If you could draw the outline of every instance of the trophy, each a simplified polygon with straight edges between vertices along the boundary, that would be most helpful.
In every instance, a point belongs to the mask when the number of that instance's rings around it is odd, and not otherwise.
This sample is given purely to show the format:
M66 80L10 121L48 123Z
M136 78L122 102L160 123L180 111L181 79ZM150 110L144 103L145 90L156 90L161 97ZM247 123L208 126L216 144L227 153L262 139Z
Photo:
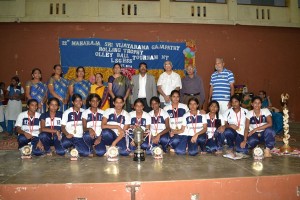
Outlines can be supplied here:
M118 161L119 160L118 156L119 154L118 149L119 148L115 147L112 146L108 148L107 153L107 161L114 162Z
M71 150L70 153L71 158L70 159L71 161L75 161L78 160L79 154L76 148L75 148Z
M155 160L156 159L162 159L163 157L163 152L161 148L157 146L152 149L152 154Z
M133 130L134 137L134 141L137 147L137 148L134 152L134 156L133 160L136 161L140 162L141 161L145 161L145 156L144 152L141 148L141 145L143 141L144 130L140 127L138 127Z
M254 148L253 152L253 156L254 160L262 160L264 156L264 153L263 149L257 146L257 147Z
M281 94L282 103L284 104L283 109L284 116L283 117L283 123L284 135L283 140L284 144L280 149L281 152L285 154L292 152L292 148L289 146L289 142L290 136L288 133L289 133L289 126L288 122L289 120L289 116L288 112L289 112L287 105L287 101L289 98L289 94Z
M31 157L32 149L32 145L27 145L21 148L21 158L24 159L29 159L33 157Z

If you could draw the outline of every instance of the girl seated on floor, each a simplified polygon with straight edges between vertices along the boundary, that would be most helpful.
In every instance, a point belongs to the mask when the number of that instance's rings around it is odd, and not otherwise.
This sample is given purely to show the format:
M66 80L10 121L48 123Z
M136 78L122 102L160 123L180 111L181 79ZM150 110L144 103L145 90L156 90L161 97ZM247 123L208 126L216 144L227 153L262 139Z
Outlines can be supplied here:
M101 99L99 95L94 93L95 94L90 94L87 98L87 105L88 109L85 110L82 115L83 127L84 133L83 138L89 149L89 154L93 154L93 150L97 156L102 156L106 153L106 148L104 143L101 137L101 133L102 131L101 127L104 111L99 108L101 104Z
M170 151L173 152L174 152L174 144L173 146L174 133L171 132L174 130L180 130L183 122L183 115L189 110L186 104L179 103L180 97L180 92L177 90L173 90L170 95L171 101L171 105L168 105L163 108L169 115L170 116L169 120L170 128L170 141L169 143L171 148ZM176 141L175 144L176 146Z
M21 151L24 146L28 145L32 145L32 154L38 156L43 155L44 153L44 147L42 143L39 138L40 128L39 121L40 113L36 112L38 108L38 101L34 99L30 99L29 101L28 99L27 106L28 110L20 113L17 118L16 123L16 130L18 134L18 138L17 139L18 143L18 147Z
M198 149L198 145L202 145L205 144L206 139L207 123L205 115L200 113L199 108L199 101L197 98L193 97L189 99L188 104L190 111L189 111L183 115L182 120L183 118L181 129L172 129L171 132L171 136L173 135L174 138L172 142L172 146L174 147L175 153L181 155L185 155L186 153L186 149L188 150L188 154L192 156L193 156L197 155L199 151Z
M88 147L85 143L83 139L82 112L83 114L84 109L81 108L83 103L81 95L77 94L73 94L71 99L72 101L73 107L71 107L64 112L63 115L61 125L62 123L62 131L64 135L63 134L62 141L62 146L67 150L75 147L78 152L80 156L91 156Z
M222 146L225 138L224 137L223 133L225 129L225 123L224 119L222 115L219 115L219 104L217 101L213 100L208 104L209 113L206 114L207 124L207 130L206 135L207 139L204 145L203 143L203 139L200 145L200 146L203 152L214 153L218 154L223 152L222 151Z
M271 157L270 150L274 148L275 142L275 132L272 128L272 119L270 111L266 108L262 109L262 99L257 96L252 99L252 102L253 110L249 111L246 116L246 119L244 135L244 141L240 144L241 148L246 148L246 145L248 145L248 148L251 149L255 148L259 143L264 143L265 145L264 156L267 157Z
M150 105L153 110L149 112L150 117L151 115L151 120L150 131L152 135L152 146L154 147L160 145L162 146L162 150L166 153L169 142L170 138L169 132L170 130L169 120L169 116L168 113L164 110L160 108L160 99L157 97L152 97L150 100Z
M145 132L144 133L144 141L141 146L141 148L145 150L148 155L152 153L151 150L151 135L150 129L151 119L150 115L146 112L143 111L144 107L144 104L142 100L140 99L136 99L134 103L134 109L135 111L130 112L131 122L130 128L133 130L137 127L141 127Z
M54 97L49 99L47 103L48 107L48 111L44 113L41 114L40 119L41 132L39 135L39 137L44 147L45 152L49 155L53 155L52 154L50 147L54 145L56 154L61 155L61 156L65 154L65 151L61 143L61 130L62 112L58 111L60 103L58 99Z
M232 108L228 109L225 113L224 115L225 123L226 128L223 134L225 138L227 141L228 147L230 151L234 149L235 147L236 152L244 153L248 153L247 145L246 148L241 148L240 145L243 140L244 142L244 132L246 119L246 115L249 111L241 107L240 101L238 96L237 95L233 95L232 97L231 95L230 101Z
M125 103L124 98L121 96L116 96L113 101L114 107L115 108L108 108L105 112L103 116L102 123L101 128L102 126L102 139L105 143L106 146L113 146L113 147L117 146L119 149L119 154L122 156L127 156L129 155L131 151L130 149L129 142L126 143L126 138L125 140L126 133L130 125L130 116L127 111L124 110L123 107Z

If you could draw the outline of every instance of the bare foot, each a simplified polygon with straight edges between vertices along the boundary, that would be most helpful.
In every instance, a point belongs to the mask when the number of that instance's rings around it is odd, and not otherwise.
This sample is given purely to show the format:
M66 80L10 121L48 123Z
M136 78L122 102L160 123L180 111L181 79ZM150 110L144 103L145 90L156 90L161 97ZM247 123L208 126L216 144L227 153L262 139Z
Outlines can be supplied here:
M94 155L92 153L87 156L89 157L93 157Z
M175 153L175 151L172 147L170 150L171 153Z
M270 154L270 149L268 148L267 147L264 151L264 156L265 158L269 158L272 157L271 152Z

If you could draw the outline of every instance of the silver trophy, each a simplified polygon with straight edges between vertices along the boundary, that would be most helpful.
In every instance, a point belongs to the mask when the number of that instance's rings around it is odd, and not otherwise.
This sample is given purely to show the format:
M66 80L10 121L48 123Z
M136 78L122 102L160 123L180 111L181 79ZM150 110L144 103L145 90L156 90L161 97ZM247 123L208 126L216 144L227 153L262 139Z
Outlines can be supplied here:
M144 131L141 127L138 127L133 130L134 137L134 141L137 148L134 152L134 156L133 160L136 161L140 162L141 161L145 161L145 156L144 152L141 148L141 144L143 143Z
M107 151L107 161L114 162L118 161L120 159L118 158L119 152L117 147L115 147L111 146L113 147L109 147Z
M31 156L32 150L32 145L27 145L21 148L21 155L22 153L21 158L24 159L29 159L33 157Z
M71 155L70 159L71 161L75 161L78 160L79 154L79 153L76 148L72 149L70 152L70 157Z

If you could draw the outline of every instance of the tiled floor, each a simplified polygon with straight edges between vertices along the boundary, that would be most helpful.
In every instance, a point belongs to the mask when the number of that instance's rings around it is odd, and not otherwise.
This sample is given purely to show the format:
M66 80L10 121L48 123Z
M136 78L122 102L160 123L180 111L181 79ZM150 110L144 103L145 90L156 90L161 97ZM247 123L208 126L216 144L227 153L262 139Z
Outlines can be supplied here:
M35 157L31 159L25 160L20 159L19 151L3 151L0 151L0 184L29 184L62 183L98 183L121 182L141 181L145 182L150 181L166 181L221 178L246 177L299 174L300 174L300 157L286 156L277 156L275 155L271 158L265 159L261 162L260 169L253 167L254 161L252 157L245 159L234 161L221 156L209 155L199 155L195 157L187 156L179 156L169 153L164 155L163 160L154 160L151 156L147 156L145 161L141 163L134 162L131 157L120 157L120 160L116 163L107 162L105 157L81 158L77 161L71 161L66 158L57 156L49 157ZM290 131L292 139L290 142L291 146L300 148L300 123L294 123L290 125ZM282 142L277 142L276 147L282 146Z

